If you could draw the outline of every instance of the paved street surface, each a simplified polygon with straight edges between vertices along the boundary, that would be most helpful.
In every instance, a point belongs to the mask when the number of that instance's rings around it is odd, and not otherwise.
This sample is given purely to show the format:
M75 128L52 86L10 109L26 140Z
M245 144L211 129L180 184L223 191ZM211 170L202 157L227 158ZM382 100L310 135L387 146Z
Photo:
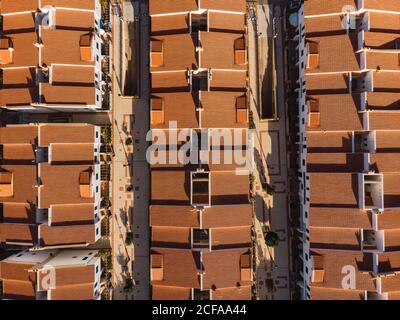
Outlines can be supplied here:
M280 10L269 12L264 10L273 10L273 6L255 6L251 11L249 24L249 46L250 89L250 103L256 128L255 149L255 172L256 182L255 187L256 191L255 210L255 228L257 240L256 247L256 259L257 265L256 272L258 296L260 300L273 299L290 299L290 284L288 243L288 212L287 203L288 191L286 161L287 157L286 146L286 116L283 87L271 88L277 91L277 113L280 117L276 120L260 120L259 94L264 88L258 88L258 68L264 68L268 66L268 56L261 53L268 50L262 50L259 57L256 56L259 37L273 37L272 24L269 17L275 15L278 19L281 14ZM275 63L278 73L284 74L283 68L282 35L281 20L277 19L275 46L277 59ZM275 231L279 235L280 241L278 248L270 248L266 246L264 237L267 230ZM275 187L275 194L271 196L266 194L260 185L265 176L266 182ZM264 9L262 14L256 11ZM272 84L263 82L263 86ZM261 74L265 70L260 70Z
M142 62L141 79L145 84L141 88L140 98L122 96L121 89L115 76L113 90L114 88L113 121L114 133L113 142L115 155L113 163L113 230L112 235L113 257L113 271L114 299L134 299L139 300L150 299L149 270L149 235L148 214L149 192L149 167L145 157L145 153L147 148L146 135L149 125L148 98L148 51L143 48L140 58ZM123 15L122 22L118 16L113 16L114 22L114 28L113 33L116 40L132 37L132 33L120 35L121 29L129 33L132 29L126 28L126 24L134 19L131 6L127 6L129 10L127 16ZM114 70L119 70L121 64L125 66L130 55L126 52L131 52L132 48L127 48L130 42L125 42L122 46L124 50L122 55L118 54L119 44L115 44L113 66ZM149 23L148 18L142 18L141 23L141 32L143 44L147 42ZM134 289L128 292L122 290L129 278L133 279ZM133 236L132 244L126 245L125 240L127 232L131 232ZM132 139L132 144L127 146L126 141L128 137ZM137 18L140 13L136 6L134 14ZM148 10L144 6L142 12ZM126 60L120 61L121 57Z

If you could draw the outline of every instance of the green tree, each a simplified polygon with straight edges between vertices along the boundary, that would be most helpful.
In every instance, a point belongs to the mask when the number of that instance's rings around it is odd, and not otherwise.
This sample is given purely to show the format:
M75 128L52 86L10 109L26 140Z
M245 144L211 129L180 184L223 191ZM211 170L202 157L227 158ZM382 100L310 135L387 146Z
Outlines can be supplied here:
M277 233L272 231L268 231L265 236L266 245L270 247L277 247L279 244L279 238Z

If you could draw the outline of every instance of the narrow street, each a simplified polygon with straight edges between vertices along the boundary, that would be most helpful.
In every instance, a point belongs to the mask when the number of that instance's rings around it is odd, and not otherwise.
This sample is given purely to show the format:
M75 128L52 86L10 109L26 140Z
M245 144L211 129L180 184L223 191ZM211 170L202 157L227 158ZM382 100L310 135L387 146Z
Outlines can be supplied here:
M288 184L286 138L286 105L283 81L284 71L283 61L284 57L283 49L282 8L263 1L249 8L249 35L250 105L256 130L255 145L255 172L255 228L257 241L256 248L256 271L258 300L270 300L291 299L290 282L289 237L290 233L288 226L288 207L287 202L289 189ZM279 245L275 248L270 248L266 246L264 238L267 231L273 231L279 235ZM275 119L264 119L265 113L258 111L266 109L262 107L263 100L267 104L276 103L276 114ZM261 186L264 181L276 189L273 195L267 194ZM277 74L276 82L272 80L275 76L267 77L267 81L259 81L258 75L267 73ZM268 46L272 44L275 50L269 50ZM277 69L271 71L271 63ZM272 54L275 59L270 59ZM281 84L277 87L275 83ZM271 98L276 95L276 99Z
M142 90L138 97L128 96L122 96L124 87L137 85L129 82L130 77L119 75L120 65L127 65L131 59L133 47L126 47L135 41L126 41L114 44L113 69L117 71L114 73L113 116L113 142L115 155L113 163L113 233L112 231L114 300L141 300L150 299L149 270L149 235L148 214L149 192L149 168L145 157L147 147L146 136L149 126L148 97L148 53L146 49L141 50L141 79L146 85L141 86ZM113 14L113 33L115 41L122 39L128 39L135 36L133 32L132 23L139 18L139 14L143 14L140 20L140 31L142 43L146 43L149 25L146 15L147 9L144 3L139 11L139 2L133 2L128 5L124 5L122 9L122 17ZM127 282L132 280L133 286L127 286ZM118 54L119 47L123 49L123 54ZM121 57L125 61L120 61Z

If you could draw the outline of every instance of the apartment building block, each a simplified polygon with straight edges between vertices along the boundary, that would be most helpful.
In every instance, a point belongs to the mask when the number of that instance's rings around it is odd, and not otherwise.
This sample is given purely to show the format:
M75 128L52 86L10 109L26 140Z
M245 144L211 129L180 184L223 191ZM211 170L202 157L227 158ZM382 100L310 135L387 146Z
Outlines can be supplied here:
M151 88L150 113L154 152L151 157L151 194L150 215L151 237L151 279L153 299L215 300L222 299L251 299L253 282L252 233L252 207L249 201L249 178L247 168L227 159L224 147L232 151L245 150L248 144L248 91L245 1L214 1L204 0L166 1L150 0L151 29L150 54ZM196 155L187 162L180 162L190 149ZM225 140L217 136L222 128L231 140ZM167 162L154 161L164 155ZM213 155L221 160L217 163L213 161ZM189 149L180 148L185 144Z
M26 250L12 255L0 262L0 278L3 284L3 299L33 300L99 300L105 284L104 270L97 250L49 250L37 252L33 252Z
M299 78L296 91L299 108L299 172L301 215L298 231L300 239L300 256L299 265L301 278L298 283L303 299L355 299L376 300L399 299L400 287L400 221L398 217L400 204L400 188L398 182L400 176L399 145L400 124L398 110L400 103L399 88L399 54L400 2L388 0L383 1L365 0L337 0L327 1L305 0L299 12L298 34L295 39L298 51L297 63Z
M101 236L101 221L104 216L101 212L100 167L100 127L86 124L39 124L37 125L10 125L0 128L0 149L1 153L0 168L0 242L9 246L16 246L29 247L33 250L38 249L71 246L83 246L96 242Z
M105 84L103 75L102 36L104 31L100 25L101 21L101 6L99 0L78 1L50 0L43 1L35 0L18 1L12 0L1 0L1 13L2 21L0 33L0 107L18 111L37 112L70 111L93 111L100 110L103 106L103 100L107 90L103 90Z

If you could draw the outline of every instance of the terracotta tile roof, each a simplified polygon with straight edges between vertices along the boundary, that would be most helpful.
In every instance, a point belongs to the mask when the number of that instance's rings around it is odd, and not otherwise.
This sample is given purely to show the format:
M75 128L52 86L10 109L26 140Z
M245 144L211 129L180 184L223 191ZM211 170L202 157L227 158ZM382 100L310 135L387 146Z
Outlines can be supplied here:
M309 131L307 134L307 148L309 153L324 152L339 152L343 153L352 151L352 132L343 131L329 132L330 131L316 132Z
M158 41L162 41L163 65L159 67L151 67L151 71L158 71L181 70L185 70L189 66L197 66L196 51L196 41L195 36L187 32L183 34L176 34L152 37L152 41L156 40Z
M80 54L80 46L79 44L81 36L88 33L90 28L80 31L68 29L60 29L52 30L42 29L42 35L43 45L42 58L43 64L48 65L48 66L54 63L63 64L71 64L90 65L94 64L94 61L82 61ZM81 19L85 19L85 15L80 15Z
M400 93L392 92L370 92L367 94L367 98L368 108L370 110L398 110L400 107Z
M364 300L365 292L364 290L339 289L326 288L320 287L311 286L311 296L313 300Z
M67 286L58 287L54 289L51 290L51 299L54 300L93 300L94 296L93 283L86 283L88 284L83 284Z
M385 52L367 51L366 54L367 69L371 69L392 70L400 70L399 59L399 53L389 52Z
M395 43L398 37L398 34L394 33L378 32L365 32L364 35L364 47L366 48L377 49L387 49L392 50L396 49L396 47ZM391 17L395 15L388 15L385 14L385 16ZM375 66L372 68L376 68L376 64ZM390 20L389 23L390 25ZM381 68L384 69L386 68Z
M0 200L3 202L22 203L28 203L36 201L37 191L37 183L36 179L37 175L36 166L30 165L1 165L0 170L3 171L12 173L13 178L13 182L12 186L13 190L13 196L0 196Z
M39 163L38 167L40 172L41 182L39 194L39 203L41 208L47 208L54 204L93 203L93 197L83 198L80 194L79 176L81 172L93 172L94 169L92 165L59 165L55 166L44 163Z
M94 143L78 143L74 144L64 143L57 143L52 145L51 146L51 163L54 164L67 163L86 164L90 164L94 162Z
M95 128L93 125L87 124L41 124L40 127L39 146L48 146L52 143L93 143L94 141L95 133L94 135Z
M323 283L313 283L313 287L319 287L337 289L342 289L342 282L347 273L344 267L349 266L353 266L356 272L355 283L355 290L370 290L368 291L376 290L371 272L372 270L372 253L351 252L332 250L319 250L311 249L311 254L323 255L324 263L323 267L325 272Z
M325 95L316 95L308 96L308 98L313 100L318 101L320 116L320 122L318 126L312 126L311 130L329 130L333 131L358 130L362 130L362 118L358 111L360 100L359 95L355 94L329 94Z
M355 53L357 50L357 34L352 33L348 35L332 35L328 37L324 36L314 37L309 37L307 34L307 41L319 44L319 67L312 69L307 69L306 73L335 72L347 72L360 70L359 59L359 54Z
M381 10L394 11L400 11L400 3L396 0L388 0L384 1L376 0L364 0L364 8L367 9Z
M203 49L201 53L201 67L208 68L231 69L235 69L246 70L246 65L239 65L235 64L235 48L234 44L237 39L243 38L244 35L233 33L209 32L200 32L201 42Z
M2 223L0 226L0 243L8 242L19 243L23 243L27 245L32 245L36 243L38 239L38 234L36 225L16 223Z
M392 275L384 277L381 277L381 284L382 292L394 291L398 291L398 290L400 286L400 275L398 274L394 275Z
M41 4L42 6L51 5L57 7L68 8L72 8L90 10L94 10L95 8L95 0L87 0L83 1L79 0L41 0Z
M38 0L27 0L23 1L7 0L2 0L1 3L1 10L2 14L3 14L28 11L33 11L37 10Z
M246 11L246 2L242 0L202 0L201 3L201 8L204 9L219 10L232 11L245 13Z
M384 192L384 204L385 208L389 208L391 207L395 208L400 207L400 187L398 182L400 177L400 173L385 173L384 176L383 184Z
M337 0L333 1L329 0L305 0L304 5L304 13L306 16L310 15L314 15L334 13L338 13L342 12L342 8L345 6L351 6L357 10L357 0Z
M227 227L244 226L248 226L252 225L252 209L251 205L248 204L244 205L240 205L218 206L214 206L207 208L203 211L202 220L204 228L211 227Z
M395 229L400 228L400 210L394 209L392 210L386 210L382 213L378 215L378 229L382 230L383 229Z
M77 244L90 244L94 243L95 239L95 229L94 225L83 225L55 226L48 226L43 224L39 226L40 239L39 240L41 245L44 246L70 245Z
M209 27L210 31L234 32L238 32L243 33L246 24L245 15L225 13L223 12L212 12L212 10L209 14Z
M33 204L23 203L2 203L3 217L3 223L21 223L32 224L36 223L36 209Z
M370 155L370 163L372 168L377 172L382 172L386 173L391 172L400 172L400 162L398 153L373 153L371 154Z
M16 126L11 125L0 128L0 143L4 145L5 144L34 144L37 137L37 133L38 131L37 126L31 125L18 125Z
M168 34L185 33L189 33L189 16L186 12L185 14L177 14L166 16L161 16L151 17L151 36L159 36Z
M308 212L309 218L309 222L310 226L315 227L347 228L363 228L368 229L372 228L372 220L371 213L356 208L352 209L348 208L325 208L311 207Z
M370 11L368 14L369 16L369 26L370 30L374 31L375 30L380 30L393 31L393 35L400 31L400 15L396 14L381 12Z
M3 84L0 90L0 105L14 107L30 105L32 103L38 102L39 96L39 91L36 85L36 72L34 68L21 68L17 69L3 69Z
M190 88L188 82L186 71L169 72L163 73L151 73L151 79L152 93L169 92L189 92Z
M329 93L349 93L349 78L348 73L320 74L322 75L309 73L306 76L306 80L307 94L314 95Z
M360 237L360 229L356 228L338 228L318 227L314 227L310 226L310 246L314 249L320 248L344 250L361 250Z
M368 113L369 117L369 126L370 130L396 130L399 128L398 124L400 120L400 114L397 113L397 111L391 111L387 110L389 111L371 111Z
M203 284L205 289L212 289L214 286L218 289L226 287L228 288L251 285L251 281L245 281L241 280L240 256L248 253L248 249L234 249L236 250L213 251L203 254L203 265L205 270Z
M324 36L328 37L333 34L346 34L346 29L345 31L343 20L345 15L341 14L342 15L337 15L325 16L319 17L305 18L305 30L307 37L312 36Z
M378 272L383 272L381 273L389 272L400 271L400 253L398 252L383 252L378 255Z
M200 253L189 250L160 249L153 250L152 249L152 254L161 254L163 258L163 280L152 281L152 285L173 286L191 288L199 288L200 285L199 280L198 272L200 265L199 266Z
M157 285L153 284L151 289L152 295L152 299L155 300L190 300L191 298L191 288L179 287L171 286Z
M211 233L212 245L213 249L239 248L250 247L251 245L251 229L250 225L245 227L241 227L219 228L211 228Z
M7 164L12 164L13 162L29 164L29 163L33 164L34 163L36 158L35 156L35 152L32 145L30 144L7 144L3 145L3 157L2 163Z
M394 131L390 130L392 131L376 131L376 136L377 152L399 152L400 150L400 131Z
M190 228L186 227L165 227L151 226L151 236L152 242L151 244L152 248L159 247L171 248L175 248L190 249L191 247L191 237Z
M157 14L161 14L177 12L193 11L198 9L197 2L196 0L183 0L179 1L171 0L153 0L149 2L150 7L149 8L150 15Z
M76 204L54 205L51 206L51 226L70 225L75 225L94 224L94 204L90 203L88 204Z
M13 15L3 17L3 29L2 36L11 38L12 44L14 49L13 54L13 59L11 64L4 66L11 67L32 66L36 66L38 62L38 56L39 52L37 47L33 46L37 41L37 36L35 32L35 25L34 18L32 13L25 13L21 14Z
M376 71L374 72L373 73L373 77L374 91L385 92L389 91L389 92L393 91L397 92L398 88L398 84L400 80L400 73L398 72L380 71Z
M349 153L307 153L307 171L310 172L351 172L349 173L362 172L364 169L364 159L363 154L359 153L355 154Z
M188 227L199 227L199 216L198 211L190 206L186 206L168 205L169 206L161 205L150 205L150 225L154 227L155 226L166 226L171 227L175 226Z
M189 92L175 92L171 93L162 93L153 95L153 98L163 98L163 103L164 123L160 124L152 124L152 128L169 128L169 121L177 121L177 128L194 128L199 127L198 118L196 113L197 103L197 97L193 95Z
M390 230L385 230L385 251L399 251L400 249L400 229L388 229Z
M6 299L30 300L34 300L36 296L35 286L32 282L26 281L7 280L3 280L3 298Z
M343 173L310 173L310 198L311 206L332 207L342 207L353 208L357 207L358 193L358 184L357 174Z
M223 89L228 91L232 91L229 89L235 89L235 91L246 92L247 78L247 72L243 71L232 71L212 70L212 79L210 83L211 90L219 90Z

